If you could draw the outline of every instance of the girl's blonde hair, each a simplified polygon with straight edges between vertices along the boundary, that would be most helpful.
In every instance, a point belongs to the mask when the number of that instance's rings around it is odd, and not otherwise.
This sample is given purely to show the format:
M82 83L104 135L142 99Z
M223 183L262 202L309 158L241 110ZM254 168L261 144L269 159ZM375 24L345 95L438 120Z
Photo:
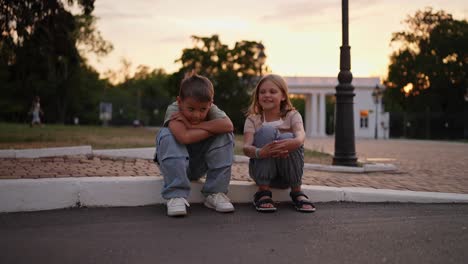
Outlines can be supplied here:
M261 106L258 101L259 89L264 82L268 80L274 83L281 91L286 100L281 101L280 107L280 111L281 117L285 117L288 112L295 109L291 102L289 98L288 87L286 82L281 76L274 74L268 74L261 78L261 79L256 86L254 90L250 105L246 113L246 116L258 114L263 114L263 110Z

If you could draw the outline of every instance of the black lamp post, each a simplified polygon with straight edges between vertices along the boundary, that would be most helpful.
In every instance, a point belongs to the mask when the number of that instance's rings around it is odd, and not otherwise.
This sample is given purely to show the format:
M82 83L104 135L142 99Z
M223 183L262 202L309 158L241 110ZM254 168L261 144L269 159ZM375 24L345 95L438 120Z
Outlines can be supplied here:
M378 139L378 113L379 115L378 107L380 103L382 96L382 91L378 85L376 85L372 93L372 96L374 100L375 106L375 136L374 134L375 139Z
M266 57L267 57L264 51L264 46L261 42L260 44L259 42L258 47L260 51L257 58L258 64L259 62L260 78L263 74L263 65L264 65L266 61Z
M464 139L468 139L468 87L465 88L464 101L464 118ZM467 83L466 81L465 84Z
M351 83L353 77L351 72L350 59L350 48L348 40L348 0L342 0L342 45L340 48L340 71L338 75L338 79L339 83L336 87L336 113L335 136L335 151L333 159L333 165L352 166L357 166L357 161L355 149L354 122L353 97L355 96L354 92L354 88Z

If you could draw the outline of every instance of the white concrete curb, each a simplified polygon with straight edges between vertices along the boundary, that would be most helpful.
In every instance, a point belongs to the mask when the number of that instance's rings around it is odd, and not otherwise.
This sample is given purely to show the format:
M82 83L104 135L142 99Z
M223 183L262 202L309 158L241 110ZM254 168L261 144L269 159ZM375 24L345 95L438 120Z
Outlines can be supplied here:
M366 164L362 167L335 166L328 165L314 164L306 164L308 163L304 164L304 169L308 169L320 171L336 172L351 173L359 173L374 172L393 171L398 170L396 166L392 164L374 163L370 164Z
M43 210L58 209L77 206L80 200L80 181L75 178L61 178L53 179L48 178L39 180L29 179L0 180L0 212L38 211Z
M4 150L0 150L0 158L15 158L16 156L15 150L13 149L6 149Z
M83 206L93 207L130 206L138 206L165 203L159 194L163 184L162 177L155 177L142 176L140 177L104 177L25 179L0 180L0 212L38 211ZM343 201L348 202L403 202L426 203L468 203L468 194L424 192L389 190L384 190L368 188L356 188L352 187L342 188L318 186L303 186L304 193L309 196L312 201L319 202ZM246 182L232 181L228 195L234 203L250 203L256 190L254 183ZM188 201L192 203L199 203L203 201L203 197L200 192L203 182L194 182L192 186L192 191ZM275 201L290 201L288 190L280 190L274 189L273 196Z
M137 158L144 159L151 159L151 161L154 157L155 148L153 147L149 147L151 148L136 148L114 149L109 149L93 150L92 153L96 155L112 156L117 157Z
M355 202L400 202L404 203L408 202L417 203L468 203L468 194L447 193L433 192L404 191L387 189L379 189L356 187L347 187L342 189L344 192L344 201Z
M84 155L91 154L92 150L91 146L75 146L73 147L66 147L48 148L26 149L22 149L0 150L0 158L33 158L50 157L56 156L79 155Z

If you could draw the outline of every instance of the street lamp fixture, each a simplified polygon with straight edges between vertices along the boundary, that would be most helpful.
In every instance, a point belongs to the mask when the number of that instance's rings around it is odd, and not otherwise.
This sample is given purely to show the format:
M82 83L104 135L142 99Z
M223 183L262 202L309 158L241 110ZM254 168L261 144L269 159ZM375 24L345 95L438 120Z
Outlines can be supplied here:
M259 43L258 46L258 48L260 51L257 57L257 60L259 64L260 76L262 76L263 72L263 65L265 64L267 56L266 55L264 51L265 48L263 44L261 43Z
M377 85L376 85L372 93L372 96L374 100L375 106L375 131L374 135L375 139L378 139L378 123L379 107L383 93L382 89Z
M468 139L468 83L466 82L467 87L465 88L464 101L465 101L464 108L464 138L467 139Z

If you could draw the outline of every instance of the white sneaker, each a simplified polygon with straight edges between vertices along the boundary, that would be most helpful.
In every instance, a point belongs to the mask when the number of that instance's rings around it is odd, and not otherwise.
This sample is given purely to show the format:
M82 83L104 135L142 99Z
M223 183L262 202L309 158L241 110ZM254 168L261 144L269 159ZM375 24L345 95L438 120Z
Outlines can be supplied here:
M230 201L230 199L223 193L216 193L210 195L206 197L204 204L207 207L215 210L219 212L232 212L234 211L234 207Z
M186 199L184 198L178 197L176 198L172 198L167 201L167 215L170 216L182 216L187 214L186 206L190 206Z

